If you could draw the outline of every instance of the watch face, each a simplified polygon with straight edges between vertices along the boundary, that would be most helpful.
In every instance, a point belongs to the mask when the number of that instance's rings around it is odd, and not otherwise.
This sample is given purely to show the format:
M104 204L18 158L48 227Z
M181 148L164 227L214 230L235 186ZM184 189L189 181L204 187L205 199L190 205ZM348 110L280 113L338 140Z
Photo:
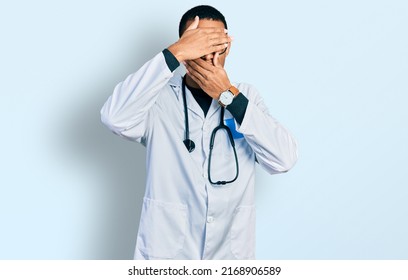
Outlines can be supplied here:
M226 91L222 93L221 94L219 99L219 103L220 102L225 106L230 105L232 103L234 96L230 91Z

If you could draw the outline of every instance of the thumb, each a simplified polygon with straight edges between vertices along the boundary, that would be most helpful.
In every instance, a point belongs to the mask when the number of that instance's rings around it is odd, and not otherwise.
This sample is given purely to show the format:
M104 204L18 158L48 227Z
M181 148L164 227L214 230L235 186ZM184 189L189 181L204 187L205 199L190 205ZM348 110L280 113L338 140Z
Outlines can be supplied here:
M193 23L190 24L186 30L186 31L189 30L196 29L198 26L199 22L199 18L197 15L194 19Z
M222 68L222 66L219 61L219 54L217 51L213 57L213 65L218 68Z

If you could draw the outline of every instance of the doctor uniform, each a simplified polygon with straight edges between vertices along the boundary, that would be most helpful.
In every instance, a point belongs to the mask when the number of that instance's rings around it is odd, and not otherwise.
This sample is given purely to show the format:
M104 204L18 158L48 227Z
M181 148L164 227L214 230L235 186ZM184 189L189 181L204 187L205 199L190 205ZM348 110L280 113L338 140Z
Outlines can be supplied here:
M209 144L212 131L220 122L220 106L216 100L212 100L206 116L188 88L185 88L191 140L195 141L195 150L189 153L184 144L185 120L183 101L182 77L172 72L179 64L166 49L143 65L137 72L130 75L116 86L113 93L106 102L101 111L102 122L115 133L127 139L143 144L147 150L147 180L134 259L255 259L255 213L254 198L255 166L256 162L271 174L286 172L294 165L297 159L296 142L289 132L270 115L262 99L253 86L243 83L234 83L240 92L239 97L245 100L245 110L239 113L242 119L238 121L229 110L235 101L225 109L224 122L231 130L234 138L239 165L239 177L232 183L220 186L211 184L208 179ZM227 134L221 130L215 139L211 162L211 177L213 181L233 179L236 171L234 156Z

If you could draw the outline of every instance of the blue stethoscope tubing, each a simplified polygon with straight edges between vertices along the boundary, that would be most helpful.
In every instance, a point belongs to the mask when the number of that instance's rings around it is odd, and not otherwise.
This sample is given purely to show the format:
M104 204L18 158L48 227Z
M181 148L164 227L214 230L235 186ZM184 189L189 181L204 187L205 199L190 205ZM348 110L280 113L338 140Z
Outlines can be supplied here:
M228 126L225 125L223 121L224 118L225 108L221 106L220 122L218 126L214 128L211 135L210 142L209 150L208 167L208 178L211 184L218 185L225 185L234 182L238 178L239 172L239 166L238 159L235 147L235 142L233 138L232 134ZM213 181L211 177L211 165L212 153L214 145L215 137L217 132L222 129L226 130L230 142L233 149L235 160L236 172L235 176L232 180L222 181ZM195 147L195 143L189 137L189 126L187 106L186 95L186 89L185 91L186 86L185 82L186 76L184 76L182 83L182 90L184 110L185 120L185 138L183 142L187 149L190 153L194 151Z

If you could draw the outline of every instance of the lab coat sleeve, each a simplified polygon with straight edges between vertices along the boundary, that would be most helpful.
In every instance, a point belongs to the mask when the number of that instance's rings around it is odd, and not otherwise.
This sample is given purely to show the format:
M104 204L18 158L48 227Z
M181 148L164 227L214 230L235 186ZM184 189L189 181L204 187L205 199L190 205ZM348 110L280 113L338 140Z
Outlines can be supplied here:
M165 61L163 53L159 53L152 59L146 63L136 72L130 75L116 86L112 94L105 103L101 110L101 121L113 132L127 139L145 144L145 136L150 123L154 117L154 111L152 109L159 95L160 91L174 74L169 69Z
M297 146L296 141L289 131L284 127L268 113L268 110L261 97L253 87L247 87L247 96L249 100L246 112L243 120L240 126L238 124L238 131L243 134L248 143L255 153L257 161L265 170L271 174L281 173L286 172L293 167L297 160Z

